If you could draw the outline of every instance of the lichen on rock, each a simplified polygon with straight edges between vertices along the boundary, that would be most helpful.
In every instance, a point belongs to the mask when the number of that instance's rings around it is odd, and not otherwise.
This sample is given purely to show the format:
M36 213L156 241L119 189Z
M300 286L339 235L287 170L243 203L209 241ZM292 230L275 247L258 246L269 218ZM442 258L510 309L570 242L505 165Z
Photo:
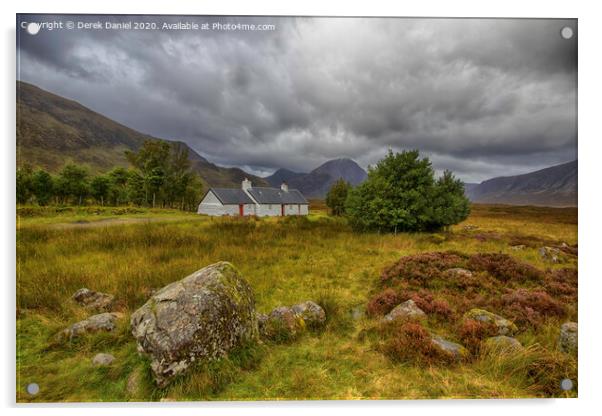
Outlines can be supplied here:
M511 321L503 317L482 309L472 309L465 314L464 319L470 319L485 323L490 323L494 325L497 329L497 335L505 335L509 336L517 333L518 329L516 325Z
M201 269L179 281L170 284L159 290L139 309L132 314L131 319L132 333L137 341L139 351L151 356L151 367L157 384L161 387L165 386L173 377L183 372L194 362L201 360L213 360L224 356L234 348L254 342L258 339L258 326L253 291L233 265L227 262L220 262Z

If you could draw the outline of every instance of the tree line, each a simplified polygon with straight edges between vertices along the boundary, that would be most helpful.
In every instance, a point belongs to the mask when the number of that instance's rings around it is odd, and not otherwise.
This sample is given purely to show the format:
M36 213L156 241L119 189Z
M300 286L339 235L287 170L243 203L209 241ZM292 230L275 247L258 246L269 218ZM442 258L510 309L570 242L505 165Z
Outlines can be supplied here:
M131 168L116 167L108 171L94 175L84 166L69 162L55 176L42 168L34 169L27 165L19 168L16 175L16 199L19 204L36 203L42 206L52 204L61 205L72 204L79 205L91 203L114 206L127 205L176 208L184 210L196 210L203 192L203 187L200 177L192 170L187 148L177 143L170 143L153 140L146 140L138 151L126 151L126 157L130 164Z
M445 171L439 178L435 178L435 173L428 158L421 159L417 150L395 153L391 151L373 167L369 168L367 179L355 188L341 178L333 184L326 197L326 203L333 215L342 215L347 217L351 226L356 230L365 231L393 232L416 231L433 231L443 229L466 219L470 212L470 203L464 193L464 184L449 171Z

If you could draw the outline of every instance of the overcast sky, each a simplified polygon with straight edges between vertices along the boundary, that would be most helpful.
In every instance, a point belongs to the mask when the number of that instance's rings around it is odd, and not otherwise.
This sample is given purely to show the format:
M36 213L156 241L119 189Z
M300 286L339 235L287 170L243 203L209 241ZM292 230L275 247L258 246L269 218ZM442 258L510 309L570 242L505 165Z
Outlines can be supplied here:
M18 28L19 79L74 100L136 130L162 138L183 140L212 162L227 166L238 166L258 174L268 174L280 167L307 172L329 159L348 156L364 167L377 162L388 150L418 149L430 157L436 170L450 169L465 181L476 182L496 176L522 173L577 158L577 45L575 20L497 20L459 19L212 17L52 16L20 16L23 21L155 22L240 23L275 24L274 31L178 30L41 30L35 37ZM569 41L559 36L563 26L573 27L575 34Z

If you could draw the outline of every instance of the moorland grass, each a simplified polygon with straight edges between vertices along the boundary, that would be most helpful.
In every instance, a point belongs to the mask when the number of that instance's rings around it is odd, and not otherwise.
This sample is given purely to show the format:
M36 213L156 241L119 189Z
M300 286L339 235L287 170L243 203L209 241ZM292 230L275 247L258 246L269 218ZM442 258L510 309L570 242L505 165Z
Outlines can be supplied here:
M552 273L543 287L563 306L563 314L542 315L533 325L525 324L517 338L527 347L521 354L509 356L477 355L467 362L453 365L399 362L382 353L377 346L382 340L375 329L378 318L368 315L352 320L351 310L365 310L370 300L383 290L381 273L403 257L422 253L455 251L467 256L478 253L502 253L542 271L577 267L575 255L558 265L546 263L537 252L539 242L577 244L576 210L524 207L475 206L468 220L442 233L357 234L351 231L344 219L327 216L323 205L312 205L310 217L249 219L204 217L176 211L143 209L139 212L117 214L108 208L91 213L78 209L60 212L43 212L17 218L17 401L110 401L176 399L187 400L473 398L576 396L576 390L563 392L558 388L561 378L572 377L576 383L576 360L555 350L560 323L576 317L576 276L572 287L563 287L565 272ZM310 331L292 342L266 344L237 351L222 360L197 367L164 389L157 389L152 382L147 360L137 354L126 318L114 333L95 334L74 342L56 341L57 332L89 314L71 302L69 297L81 286L116 295L116 308L128 316L148 299L152 291L222 259L233 263L253 287L259 312L312 299L325 307L328 319L325 329ZM433 313L428 320L428 327L454 341L459 341L459 313L469 306L453 304L438 285L427 288L411 287L399 294L424 302L422 306L449 312ZM91 359L98 352L110 352L117 358L109 368L93 367ZM525 307L542 299L518 292L511 300ZM24 390L31 381L40 384L40 394L30 397ZM519 251L511 247L518 241L532 242ZM128 389L128 380L137 374L136 389ZM114 219L137 219L136 223L116 223ZM102 226L88 227L88 223L104 219ZM535 290L537 284L527 281L525 287Z

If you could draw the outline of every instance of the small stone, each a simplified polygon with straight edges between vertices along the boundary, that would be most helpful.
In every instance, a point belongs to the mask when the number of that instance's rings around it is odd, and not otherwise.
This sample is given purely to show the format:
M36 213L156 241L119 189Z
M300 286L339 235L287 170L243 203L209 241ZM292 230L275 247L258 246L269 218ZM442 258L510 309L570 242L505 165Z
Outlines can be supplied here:
M556 263L562 262L563 260L562 252L558 248L545 246L539 249L539 253L542 259L549 262Z
M473 275L471 271L463 268L452 268L445 271L446 274L453 277L465 278L469 278Z
M92 310L101 311L105 311L109 310L113 303L114 296L100 292L93 291L87 288L81 288L72 295L72 299L81 306L87 309Z
M352 320L356 321L359 320L360 320L365 317L365 312L363 307L362 306L358 306L353 308L352 308L350 312Z
M455 361L459 361L467 358L469 354L467 349L461 345L444 339L440 336L434 335L431 340L432 345L441 353L451 359Z
M326 321L326 315L324 310L319 305L312 301L308 301L292 306L291 309L293 313L302 318L307 326L313 327L317 327L323 325Z
M464 227L463 225L463 230L468 231L470 231L478 229L479 227L475 225L465 225Z
M75 323L63 331L62 335L70 339L72 339L88 333L93 333L101 331L105 331L109 332L114 330L116 327L116 320L124 316L120 313L113 312L111 313L103 313L96 315L94 315L82 321Z
M567 322L562 324L558 341L558 349L565 353L577 355L578 351L578 324L575 322Z
M521 244L517 245L514 245L510 247L513 250L523 250L527 247L525 245Z
M524 349L522 345L519 341L512 337L501 335L499 336L492 337L485 339L484 344L483 344L487 350L492 352L509 353L518 352Z
M258 320L260 320L259 324L261 337L273 340L282 340L293 339L306 330L307 327L314 328L322 326L326 321L326 314L322 307L312 301L307 301L290 307L282 306L275 308L268 316L260 314Z
M99 366L109 366L115 359L114 355L104 353L100 353L95 356L94 357L92 361L94 365Z
M417 306L414 301L410 299L411 300L406 301L397 306L382 319L389 322L397 319L410 318L422 318L427 315Z
M127 381L126 388L127 393L130 397L134 397L139 393L142 376L142 372L141 368L136 368L129 376Z
M505 335L509 336L514 334L518 332L518 329L515 324L511 321L507 319L495 314L482 309L472 309L464 315L464 319L470 319L478 321L485 323L491 323L495 325L497 329L499 335Z

